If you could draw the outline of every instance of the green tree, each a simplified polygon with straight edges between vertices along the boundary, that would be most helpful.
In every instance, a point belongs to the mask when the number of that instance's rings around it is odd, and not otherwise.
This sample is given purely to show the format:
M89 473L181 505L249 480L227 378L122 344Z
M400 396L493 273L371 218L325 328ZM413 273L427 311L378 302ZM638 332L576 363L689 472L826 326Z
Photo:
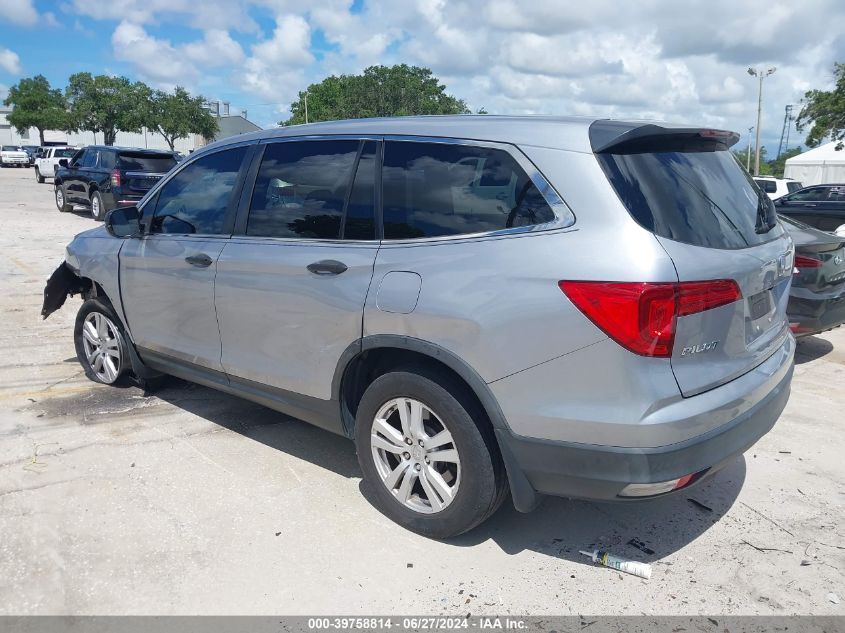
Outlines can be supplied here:
M218 124L216 119L204 105L205 101L204 97L193 97L183 88L177 86L172 94L159 90L153 91L149 96L146 106L146 126L163 136L172 151L176 140L187 137L193 133L199 134L208 140L213 139L218 130Z
M741 148L737 148L736 146L731 150L738 163L744 168L746 167L748 155L748 147L747 144ZM761 146L760 151L760 175L770 175L771 173L768 162L766 161L767 153L765 146ZM754 164L755 156L755 150L752 142L750 152L750 161L752 169Z
M140 132L146 121L147 111L146 104L150 101L151 89L141 82L131 82L126 77L101 75L93 76L88 72L72 74L64 93L70 106L71 128L103 133L103 141L105 145L113 145L118 131Z
M810 128L805 143L811 147L817 146L828 137L837 142L836 150L843 150L845 138L845 63L834 63L835 88L831 91L811 90L806 92L802 101L802 108L796 120L796 126L799 131Z
M782 179L784 173L786 160L802 153L802 149L799 147L794 147L794 148L783 151L780 156L776 159L769 161L768 165L771 175Z
M287 125L305 123L307 110L309 122L354 118L439 114L457 114L470 113L465 102L446 93L446 87L435 77L430 69L402 64L391 66L373 66L366 69L359 75L332 75L300 92L297 100L290 105L291 116L280 124Z
M22 79L19 83L11 87L7 97L4 101L5 106L15 106L8 117L9 123L15 127L20 133L32 127L38 129L41 145L44 145L44 131L49 129L58 130L66 130L69 126L69 120L66 100L60 89L52 89L47 79L41 74L34 77Z

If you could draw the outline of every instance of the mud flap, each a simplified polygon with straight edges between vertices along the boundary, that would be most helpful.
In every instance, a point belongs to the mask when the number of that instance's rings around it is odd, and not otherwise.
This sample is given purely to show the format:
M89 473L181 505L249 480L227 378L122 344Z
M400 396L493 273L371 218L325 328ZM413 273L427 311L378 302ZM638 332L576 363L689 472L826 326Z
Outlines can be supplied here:
M42 318L45 319L63 306L66 300L67 296L83 292L86 288L83 279L82 281L64 261L52 274L48 280L44 290L44 299L41 314Z

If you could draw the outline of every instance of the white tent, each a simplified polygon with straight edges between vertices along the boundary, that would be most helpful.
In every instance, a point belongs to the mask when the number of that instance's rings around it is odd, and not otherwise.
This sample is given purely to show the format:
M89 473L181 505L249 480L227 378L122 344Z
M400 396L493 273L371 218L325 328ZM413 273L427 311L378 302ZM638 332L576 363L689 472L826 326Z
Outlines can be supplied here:
M838 151L834 148L838 143L834 141L810 150L787 160L785 164L784 177L798 180L805 186L820 184L845 183L845 147Z

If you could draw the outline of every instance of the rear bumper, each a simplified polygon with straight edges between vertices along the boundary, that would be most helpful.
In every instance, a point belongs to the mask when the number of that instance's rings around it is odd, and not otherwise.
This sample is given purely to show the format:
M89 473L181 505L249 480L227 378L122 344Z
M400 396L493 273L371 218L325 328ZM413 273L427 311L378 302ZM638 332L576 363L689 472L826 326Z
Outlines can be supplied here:
M789 322L796 336L805 336L817 333L837 327L845 323L845 284L831 293L823 294L817 294L801 288L793 288L789 300L787 311Z
M748 449L773 427L788 401L793 370L794 340L790 336L782 351L783 366L763 386L766 392L756 402L729 421L705 433L679 442L657 447L619 447L530 438L517 435L507 429L495 429L509 475L515 504L518 510L527 511L535 505L539 494L597 500L630 500L619 495L627 485L634 483L648 484L668 481L703 471L710 475ZM686 399L690 401L714 395L710 393Z

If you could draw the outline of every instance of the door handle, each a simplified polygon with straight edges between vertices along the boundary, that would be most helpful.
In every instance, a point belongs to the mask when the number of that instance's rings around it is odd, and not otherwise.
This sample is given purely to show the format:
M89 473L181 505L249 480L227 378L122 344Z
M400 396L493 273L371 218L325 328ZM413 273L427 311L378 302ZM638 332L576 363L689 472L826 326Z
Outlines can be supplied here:
M337 275L346 271L348 267L342 262L335 260L322 260L308 265L307 269L311 272L318 275Z
M203 253L201 253L185 257L185 261L193 266L198 267L204 268L210 266L213 261L211 257Z

